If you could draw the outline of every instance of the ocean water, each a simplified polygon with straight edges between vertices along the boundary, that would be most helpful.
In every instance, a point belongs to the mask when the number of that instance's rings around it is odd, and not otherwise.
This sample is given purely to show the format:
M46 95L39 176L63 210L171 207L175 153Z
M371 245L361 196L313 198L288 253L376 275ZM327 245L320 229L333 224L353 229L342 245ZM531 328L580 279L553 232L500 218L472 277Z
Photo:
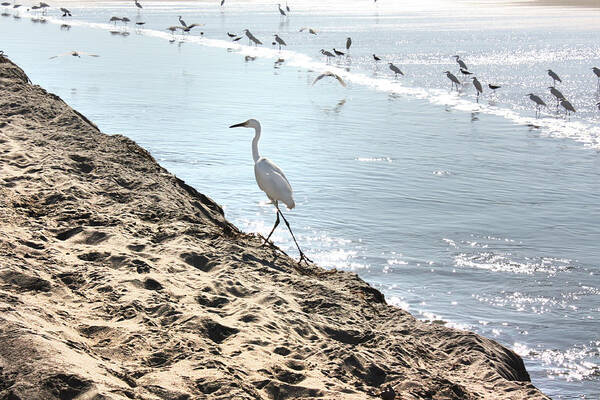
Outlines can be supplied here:
M149 150L162 165L223 206L227 217L246 231L267 234L274 221L274 210L254 181L251 152L252 129L227 129L229 125L254 117L264 126L259 151L282 167L294 188L297 208L286 213L306 254L323 267L352 270L384 292L389 302L427 320L477 332L500 342L522 355L535 385L555 399L600 399L600 120L598 82L590 68L600 65L600 9L538 7L526 2L457 1L289 1L291 15L282 19L274 3L256 1L226 2L224 8L216 2L142 2L144 9L138 12L131 2L68 3L74 17L64 20L53 7L43 19L22 7L17 19L10 8L0 20L3 51L26 70L32 81L55 93L96 123L104 132L125 134ZM458 74L454 54L459 54L486 87L478 102L471 83L453 92L443 70ZM557 85L578 111L567 119L548 92L550 67L564 79ZM204 23L187 35L172 35L164 28L178 24L178 14L189 23ZM240 33L248 27L265 45L252 47L245 38L233 44L224 32ZM320 48L344 50L347 36L354 40L348 56L329 61L319 54ZM281 226L272 239L293 256L298 256L288 232ZM142 30L107 22L114 15L146 22ZM527 93L538 93L549 105L538 118ZM324 71L338 72L349 85L345 88L329 77L312 85L313 80ZM49 57L72 50L99 54L99 58ZM280 52L270 43L277 32L289 45ZM406 75L395 79L385 62L394 62ZM494 95L486 88L489 82L503 86ZM303 26L317 29L318 35L298 31ZM375 64L372 53L383 59Z

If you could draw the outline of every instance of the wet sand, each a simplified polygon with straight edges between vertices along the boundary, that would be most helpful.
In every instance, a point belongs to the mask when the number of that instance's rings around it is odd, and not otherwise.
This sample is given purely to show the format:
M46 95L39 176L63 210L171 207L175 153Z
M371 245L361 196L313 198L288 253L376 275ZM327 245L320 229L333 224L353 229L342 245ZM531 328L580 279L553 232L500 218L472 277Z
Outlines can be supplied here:
M491 340L471 333L417 320L407 312L386 304L384 296L352 273L323 269L315 265L301 266L275 247L261 247L262 238L241 232L225 219L220 206L161 167L148 152L124 136L102 134L93 123L52 94L29 83L26 74L4 57L0 57L0 256L0 399L277 399L306 398L343 399L548 399L531 384L520 356Z

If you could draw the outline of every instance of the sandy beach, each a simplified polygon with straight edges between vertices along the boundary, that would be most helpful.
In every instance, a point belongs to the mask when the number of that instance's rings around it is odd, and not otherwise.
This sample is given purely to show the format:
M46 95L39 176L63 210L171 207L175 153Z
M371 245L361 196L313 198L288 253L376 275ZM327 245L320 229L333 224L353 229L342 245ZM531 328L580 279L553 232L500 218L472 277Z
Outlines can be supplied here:
M261 247L261 237L243 233L225 219L220 206L161 167L148 152L126 137L101 133L94 124L54 95L28 82L27 74L5 57L0 58L1 223L0 312L0 399L280 399L303 398L346 399L548 399L531 384L521 358L509 349L476 334L419 321L405 311L387 304L383 295L353 273L322 269L315 265L301 267L277 248Z

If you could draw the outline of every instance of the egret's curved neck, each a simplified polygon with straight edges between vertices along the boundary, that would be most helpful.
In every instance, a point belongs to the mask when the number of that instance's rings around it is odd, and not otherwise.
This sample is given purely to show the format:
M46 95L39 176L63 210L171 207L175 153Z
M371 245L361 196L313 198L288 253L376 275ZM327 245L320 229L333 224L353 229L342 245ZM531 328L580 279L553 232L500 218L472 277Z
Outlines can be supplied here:
M254 162L257 162L260 157L258 149L258 142L260 138L261 132L261 128L259 124L255 129L255 135L252 142L252 153Z

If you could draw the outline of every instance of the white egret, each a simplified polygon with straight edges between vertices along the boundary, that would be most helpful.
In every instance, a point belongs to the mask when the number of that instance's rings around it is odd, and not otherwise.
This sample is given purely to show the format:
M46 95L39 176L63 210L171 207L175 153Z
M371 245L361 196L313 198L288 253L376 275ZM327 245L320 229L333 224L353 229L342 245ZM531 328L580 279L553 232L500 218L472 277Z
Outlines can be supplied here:
M252 153L254 164L255 179L259 187L267 196L277 209L277 217L274 226L262 245L267 243L280 221L279 216L281 215L296 245L300 255L299 264L304 260L307 264L312 261L302 252L287 220L281 211L278 204L281 200L289 209L293 209L295 205L292 188L283 171L274 163L268 159L260 156L258 149L258 143L261 133L261 124L255 119L250 119L244 122L236 124L230 126L230 128L242 127L255 129L255 135L252 142Z
M558 75L553 71L550 69L548 69L547 72L549 76L553 79L553 86L555 86L557 81L562 83L562 81Z
M328 71L320 75L314 80L312 85L313 85L318 81L325 77L329 77L328 76L335 78L342 86L346 87L346 84L340 76L334 73Z

